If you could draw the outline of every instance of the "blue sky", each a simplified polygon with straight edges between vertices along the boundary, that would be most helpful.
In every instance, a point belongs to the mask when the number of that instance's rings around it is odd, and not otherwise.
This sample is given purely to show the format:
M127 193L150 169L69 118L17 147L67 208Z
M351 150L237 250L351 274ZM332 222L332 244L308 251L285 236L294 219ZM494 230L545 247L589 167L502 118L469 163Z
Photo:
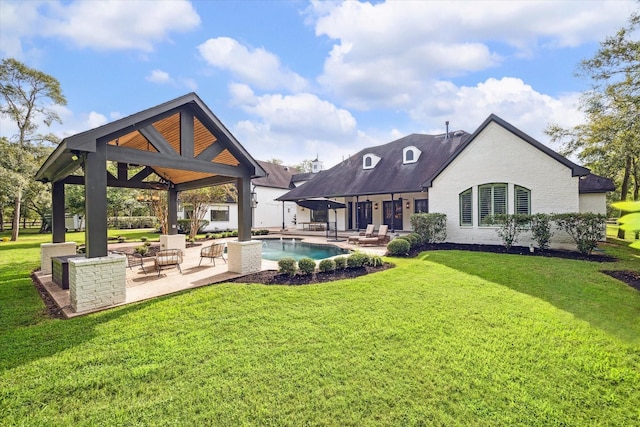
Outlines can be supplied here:
M625 25L630 13L639 8L635 1L405 1L385 2L231 1L0 1L0 56L15 58L58 79L69 104L58 111L64 122L50 129L63 138L156 105L194 90L255 158L261 160L280 159L290 165L318 156L327 168L366 147L385 143L412 133L441 133L449 120L451 130L473 131L492 112L544 143L548 143L543 131L551 122L573 127L584 119L577 108L578 94L589 88L590 82L575 76L577 62L594 54L600 41ZM11 137L16 129L4 118L0 123L0 135Z

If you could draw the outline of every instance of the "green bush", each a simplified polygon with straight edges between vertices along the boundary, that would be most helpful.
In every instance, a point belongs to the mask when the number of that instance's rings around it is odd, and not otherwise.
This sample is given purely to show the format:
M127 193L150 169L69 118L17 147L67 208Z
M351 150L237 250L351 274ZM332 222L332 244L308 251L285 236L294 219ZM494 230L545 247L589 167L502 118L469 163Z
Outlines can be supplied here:
M502 240L504 246L509 250L517 241L519 234L528 227L531 219L530 215L520 214L501 214L488 217L487 222L488 225L497 225L496 231Z
M396 237L396 239L399 239L407 241L409 244L409 248L413 247L413 245L410 239L405 235L400 236Z
M258 230L252 230L252 235L258 236L261 235L267 235L269 234L269 230L265 229L260 229Z
M151 246L151 242L150 241L146 241L142 244L147 247L147 248Z
M369 255L363 252L355 252L347 258L347 263L348 267L353 268L358 268L368 264L369 262Z
M134 249L134 252L143 256L147 254L149 249L147 246L143 245L141 246L139 246Z
M309 275L314 273L316 267L316 263L313 259L309 258L301 258L298 262L298 268L301 273L305 275Z
M188 235L190 234L191 226L191 220L189 219L179 219L178 221L178 225L181 232ZM198 232L204 227L209 224L209 221L204 219L199 221Z
M149 228L153 228L157 229L159 226L159 222L156 216L140 216L138 217L109 217L107 220L107 224L110 229L126 229Z
M563 214L557 214L553 215L553 220L560 229L566 232L572 237L576 244L578 250L582 253L589 255L597 245L598 241L604 238L606 228L606 216L601 214L587 213L567 213Z
M319 266L318 267L320 272L331 272L335 270L336 268L336 264L334 260L332 259L324 259L319 262Z
M423 237L419 234L414 232L414 233L409 234L414 237L416 241L416 245L421 245L423 242Z
M410 249L410 245L408 241L404 239L398 238L394 238L387 246L387 251L390 256L407 256Z
M418 245L420 239L418 238L413 234L408 234L410 235L403 235L398 237L405 239L410 243L410 247L412 248Z
M347 264L347 258L344 256L338 256L333 259L334 261L336 270L340 270L346 268Z
M368 265L375 267L381 266L383 265L383 261L381 256L375 255L370 255L369 258Z
M537 244L539 249L543 250L548 249L550 242L551 238L553 235L551 228L552 217L550 215L542 213L531 215L531 228L532 238Z
M147 242L148 238L149 237L143 236L140 238L141 242Z
M424 243L436 243L443 242L446 238L446 214L432 213L420 213L411 215L410 220L413 230L421 236Z
M295 273L297 269L296 260L293 258L283 258L279 260L278 261L279 272L285 274L289 276L293 276Z

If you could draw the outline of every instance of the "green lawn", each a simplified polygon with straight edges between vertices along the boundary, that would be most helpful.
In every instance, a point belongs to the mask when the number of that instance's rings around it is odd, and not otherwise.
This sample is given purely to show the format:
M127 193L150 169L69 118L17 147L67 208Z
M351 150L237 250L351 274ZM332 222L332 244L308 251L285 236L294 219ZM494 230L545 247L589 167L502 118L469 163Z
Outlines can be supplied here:
M352 280L298 287L229 284L217 285L65 321L48 319L27 275L38 263L38 237L25 236L24 242L0 244L0 424L13 425L435 425L639 425L640 414L640 292L599 272L603 269L639 269L638 252L616 243L605 248L624 260L608 265L581 261L450 251L430 251L415 259L393 259L397 268Z

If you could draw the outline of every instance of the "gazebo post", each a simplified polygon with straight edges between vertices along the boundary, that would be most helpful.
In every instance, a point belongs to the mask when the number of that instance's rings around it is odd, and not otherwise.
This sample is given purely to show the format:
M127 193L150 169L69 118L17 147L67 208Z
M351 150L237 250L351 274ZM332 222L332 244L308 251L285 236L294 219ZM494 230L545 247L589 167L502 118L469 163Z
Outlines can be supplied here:
M258 240L251 240L251 176L247 173L243 173L241 178L237 178L238 200L238 241L230 241L227 243L228 253L228 271L243 274L256 272L261 270L262 261L261 257L262 253L262 242Z
M238 179L237 187L238 189L238 224L239 228L238 233L238 240L242 242L251 240L251 180L250 176L244 176Z
M178 234L177 221L177 197L178 193L174 186L170 186L168 190L168 199L167 234L172 235Z
M97 143L95 152L87 152L84 171L85 173L85 200L86 228L85 232L86 252L88 258L102 257L107 256L107 193L106 144Z
M65 242L65 235L66 231L65 220L65 186L63 182L59 181L52 184L52 225L51 223L52 231L52 243L61 243Z

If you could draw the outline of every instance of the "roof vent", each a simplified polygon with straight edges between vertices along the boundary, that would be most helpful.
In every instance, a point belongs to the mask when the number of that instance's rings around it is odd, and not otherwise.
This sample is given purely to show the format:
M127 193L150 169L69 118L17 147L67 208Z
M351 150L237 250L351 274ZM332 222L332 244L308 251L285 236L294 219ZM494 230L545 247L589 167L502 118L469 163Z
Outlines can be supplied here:
M447 121L445 122L446 130L446 134L445 139L449 139L449 121Z

